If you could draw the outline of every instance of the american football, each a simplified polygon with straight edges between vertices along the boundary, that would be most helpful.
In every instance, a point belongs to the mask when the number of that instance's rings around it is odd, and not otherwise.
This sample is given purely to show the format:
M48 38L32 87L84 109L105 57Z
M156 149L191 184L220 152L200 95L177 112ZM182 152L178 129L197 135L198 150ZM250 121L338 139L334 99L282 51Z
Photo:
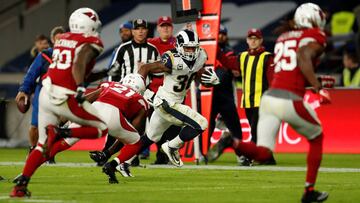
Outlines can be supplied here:
M30 100L28 100L25 104L25 98L23 97L17 102L17 106L18 110L22 113L26 113L29 109L30 107Z

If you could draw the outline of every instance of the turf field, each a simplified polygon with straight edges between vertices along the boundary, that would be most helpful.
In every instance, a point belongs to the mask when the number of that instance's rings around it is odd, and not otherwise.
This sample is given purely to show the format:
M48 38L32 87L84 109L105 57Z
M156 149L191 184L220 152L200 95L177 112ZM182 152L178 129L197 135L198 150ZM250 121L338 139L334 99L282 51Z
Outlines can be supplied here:
M214 203L231 202L285 203L299 202L303 189L305 173L305 154L275 154L279 165L272 167L265 166L247 167L236 166L236 160L234 155L229 153L224 155L216 162L210 165L197 167L191 163L185 163L184 167L180 169L171 167L163 168L156 168L150 164L153 159L142 162L146 166L132 168L133 178L124 178L117 173L120 184L110 185L107 181L107 177L101 173L101 168L95 166L88 157L88 151L69 151L59 154L56 158L57 164L53 166L46 165L40 168L33 177L28 188L32 193L32 197L23 199L9 199L8 195L13 185L11 181L22 169L24 158L27 152L25 149L0 149L0 175L5 179L0 181L0 202L123 202L127 203L132 202L179 202L183 203L198 202ZM327 202L360 202L360 155L324 155L322 168L318 178L317 189L329 191L330 195Z

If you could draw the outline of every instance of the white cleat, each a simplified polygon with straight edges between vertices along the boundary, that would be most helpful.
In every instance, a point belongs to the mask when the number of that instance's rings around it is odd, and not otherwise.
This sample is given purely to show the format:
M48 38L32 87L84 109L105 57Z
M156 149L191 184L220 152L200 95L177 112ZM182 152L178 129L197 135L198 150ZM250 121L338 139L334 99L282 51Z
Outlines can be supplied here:
M116 168L116 170L124 177L134 177L131 173L129 169L130 167L131 166L127 163L123 163L119 164Z
M183 163L180 157L180 156L179 152L177 148L172 148L168 146L169 141L166 142L161 145L161 147L162 151L167 155L172 164L178 167L184 166L183 165Z

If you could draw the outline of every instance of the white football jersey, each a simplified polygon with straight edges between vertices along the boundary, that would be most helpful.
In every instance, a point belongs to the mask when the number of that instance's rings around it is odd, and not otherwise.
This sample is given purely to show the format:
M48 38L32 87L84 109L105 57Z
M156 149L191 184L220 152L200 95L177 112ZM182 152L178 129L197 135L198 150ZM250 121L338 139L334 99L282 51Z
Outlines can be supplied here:
M163 85L159 87L159 89L156 96L169 102L182 103L185 97L186 93L189 88L192 81L195 77L197 73L204 65L207 59L207 55L204 49L200 48L200 52L198 57L192 65L187 65L190 63L186 63L177 52L176 49L171 50L164 53L162 57L162 63L166 66L171 69L171 73L164 73L164 78Z

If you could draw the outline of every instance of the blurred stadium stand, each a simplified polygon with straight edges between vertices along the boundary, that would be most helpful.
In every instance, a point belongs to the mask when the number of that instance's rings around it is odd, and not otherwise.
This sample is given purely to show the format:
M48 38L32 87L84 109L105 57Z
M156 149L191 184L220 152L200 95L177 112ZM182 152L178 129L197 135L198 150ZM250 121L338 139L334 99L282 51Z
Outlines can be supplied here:
M86 6L97 10L103 23L103 27L101 35L105 46L105 53L99 58L96 69L100 69L107 66L112 50L120 44L117 32L119 24L127 20L137 18L144 18L153 23L155 29L155 22L159 15L170 15L170 9L169 0L156 0L152 1L136 0L127 1L115 0L104 0L100 1L90 0L14 0L12 1L0 0L0 42L3 51L0 56L0 97L13 98L16 94L17 89L22 77L26 70L26 66L29 60L29 51L36 35L42 33L48 35L50 29L58 25L67 26L67 20L72 11L80 7ZM223 0L222 15L222 22L229 30L230 43L236 51L240 52L246 49L245 37L248 29L254 27L262 29L264 36L264 43L268 50L272 50L276 36L272 31L280 24L281 20L293 12L297 5L308 1L292 1L246 0L239 1L233 0ZM358 3L358 1L342 1L336 0L332 1L318 0L313 2L318 4L324 8L330 13L334 13L341 10L352 11ZM320 70L323 72L336 72L341 65L341 47L336 50L330 50L326 56ZM337 36L329 40L344 41L354 38L357 30L355 25L354 31L345 36ZM184 25L180 24L175 26L175 31L180 30Z

